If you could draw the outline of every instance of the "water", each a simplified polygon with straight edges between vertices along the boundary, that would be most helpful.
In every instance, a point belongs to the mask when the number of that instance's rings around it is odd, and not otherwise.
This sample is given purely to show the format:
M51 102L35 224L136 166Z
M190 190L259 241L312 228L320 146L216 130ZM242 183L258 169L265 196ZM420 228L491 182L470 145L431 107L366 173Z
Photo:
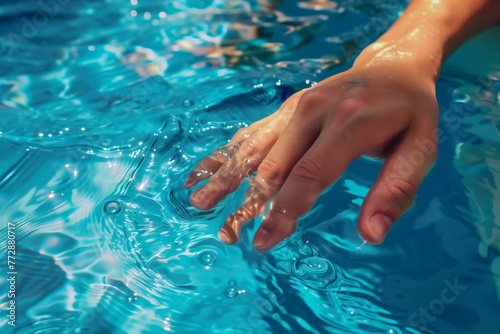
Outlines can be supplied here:
M356 234L356 220L360 205L381 165L369 159L358 159L301 222L299 231L273 251L263 254L253 251L250 240L262 218L243 228L240 242L230 247L216 239L218 229L243 200L246 184L210 211L198 211L189 204L190 191L183 188L183 181L198 160L228 141L235 131L273 112L289 95L349 66L357 52L384 30L403 8L403 3L375 1L286 1L274 9L271 1L132 1L60 1L46 20L36 17L40 4L29 1L4 1L1 6L0 65L0 203L2 275L7 275L8 228L15 233L15 285L16 327L7 324L10 283L2 278L0 300L2 306L1 333L227 333L493 333L498 326L500 271L498 228L499 137L498 72L476 77L456 68L445 68L437 89L442 111L441 129L448 137L441 145L438 162L420 189L416 204L391 232L382 246L365 245ZM368 35L364 29L370 21L378 24Z

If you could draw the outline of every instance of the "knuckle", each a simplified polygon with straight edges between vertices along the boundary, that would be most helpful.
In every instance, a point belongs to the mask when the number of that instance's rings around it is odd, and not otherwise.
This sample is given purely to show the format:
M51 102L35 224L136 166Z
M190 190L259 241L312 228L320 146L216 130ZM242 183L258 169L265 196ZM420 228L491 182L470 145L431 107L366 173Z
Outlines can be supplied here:
M238 171L234 167L227 163L223 164L215 174L210 177L209 181L214 187L220 191L227 191L231 192L237 189L242 179L238 175Z
M365 115L359 111L365 106L365 103L358 99L354 98L347 98L339 103L336 109L335 114L336 125L340 125L343 126L349 124L354 125L364 118Z
M249 138L244 142L240 148L240 153L245 156L250 157L254 156L258 151L260 144L258 140L254 137L250 137L252 138Z
M265 179L270 180L272 180L278 182L282 182L283 180L283 174L277 162L271 158L267 158L262 161L262 162L259 167L257 173Z
M412 204L416 196L418 188L414 183L405 179L401 179L395 178L390 180L388 184L388 189L393 198L402 206L408 206Z
M321 106L325 101L324 95L322 94L322 90L318 89L310 89L301 94L298 100L294 116L302 117L310 115L313 110Z
M289 177L297 181L317 183L319 185L323 185L322 176L322 164L319 155L312 153L308 153L296 164L291 173Z
M248 129L246 128L242 128L238 129L233 137L234 138L243 138L248 131Z
M267 126L262 132L262 137L264 141L273 140L279 136L279 134L277 130L274 126Z
M214 175L210 177L209 182L212 184L219 190L227 189L230 186L229 173L228 169L225 167L221 167Z

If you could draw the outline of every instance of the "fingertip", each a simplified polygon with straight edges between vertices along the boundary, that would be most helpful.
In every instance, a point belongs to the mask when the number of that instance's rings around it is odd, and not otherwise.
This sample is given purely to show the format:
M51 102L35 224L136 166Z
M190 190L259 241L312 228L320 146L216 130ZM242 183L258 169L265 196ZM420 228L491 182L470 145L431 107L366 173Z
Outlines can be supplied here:
M188 188L187 189L191 188L194 184L195 183L193 179L192 180L191 176L187 176L189 177L185 180L184 184L184 188Z
M253 241L253 245L256 250L260 252L264 252L272 248L272 245L270 245L270 236L271 236L269 232L265 227L261 226L257 231L254 237Z
M362 239L372 244L380 244L384 241L389 230L393 223L393 221L390 217L385 214L377 212L367 220L359 222L358 229L359 233Z
M197 173L193 171L188 175L188 176L185 181L184 186L184 187L189 188L190 188L196 184L197 182Z
M218 232L218 236L221 241L225 243L230 245L235 243L238 239L238 237L234 231L234 230L225 226Z
M197 190L191 195L190 200L191 205L192 205L196 208L202 210L206 210L210 209L210 198L207 190L203 188L200 188Z

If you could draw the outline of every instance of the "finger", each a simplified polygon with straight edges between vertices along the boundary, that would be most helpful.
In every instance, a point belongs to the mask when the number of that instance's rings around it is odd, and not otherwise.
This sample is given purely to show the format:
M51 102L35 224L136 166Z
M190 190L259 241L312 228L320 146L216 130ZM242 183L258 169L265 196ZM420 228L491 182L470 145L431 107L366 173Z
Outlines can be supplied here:
M241 183L243 179L256 170L257 166L261 163L263 159L277 140L284 127L281 117L275 117L268 125L261 128L250 137L244 140L232 156L224 162L217 172L212 175L206 185L205 185L194 192L191 197L191 203L196 207L200 209L209 209L215 205L228 194L236 190Z
M251 137L251 136L277 118L280 118L284 128L293 113L299 97L307 90L303 90L293 95L282 104L278 111L268 116L261 120L252 123L249 127L238 130L235 135L227 145L230 146L243 141ZM189 189L199 182L213 175L222 165L225 162L226 158L219 159L209 156L199 162L193 171L189 174L184 186Z
M269 211L255 235L253 243L255 248L260 251L267 251L294 232L298 218L307 213L312 207L325 188L332 184L345 170L351 161L368 151L381 147L383 143L398 135L409 121L407 117L391 116L391 113L384 110L376 111L353 100L346 100L337 106L331 119L323 125L321 134L307 152L295 165L283 186L279 191ZM371 131L374 126L379 131Z
M185 182L184 186L187 188L190 188L200 181L205 179L209 177L215 173L223 164L229 157L235 153L237 149L241 146L241 142L237 142L235 143L220 147L214 150L211 155L201 160L189 175Z
M188 176L184 184L184 188L191 188L199 182L213 175L222 165L226 160L229 154L218 153L221 152L230 152L243 141L248 138L256 132L263 126L264 126L275 118L274 114L263 119L253 123L249 126L245 128L239 129L227 145L218 148L213 151L211 155L199 161L196 166Z
M218 237L224 242L228 244L233 244L239 239L240 231L243 224L252 219L262 214L266 207L267 203L275 194L281 185L282 184L273 183L259 176L257 176L249 181L250 185L251 185L247 192L241 207L228 217L224 225L219 232Z
M239 236L239 232L242 225L249 220L254 218L262 213L270 199L274 196L286 179L295 164L304 154L316 139L321 127L322 123L318 113L313 112L314 108L323 107L324 99L314 95L312 100L309 93L307 97L300 102L295 101L296 109L292 118L278 140L258 167L257 174L251 186L241 207L227 219L226 223L222 228L219 234L221 240L228 243L232 243L236 242Z
M437 145L428 131L426 136L416 136L411 133L406 134L404 139L389 156L386 160L375 183L367 195L361 208L358 225L359 232L363 239L371 243L377 244L383 242L390 228L413 204L417 190L436 159L437 151Z
M341 145L341 141L336 138L334 134L323 132L312 146L293 168L288 177L276 196L270 209L254 237L253 244L258 251L266 251L272 248L295 231L297 219L309 211L325 188L338 178L351 162L350 145Z

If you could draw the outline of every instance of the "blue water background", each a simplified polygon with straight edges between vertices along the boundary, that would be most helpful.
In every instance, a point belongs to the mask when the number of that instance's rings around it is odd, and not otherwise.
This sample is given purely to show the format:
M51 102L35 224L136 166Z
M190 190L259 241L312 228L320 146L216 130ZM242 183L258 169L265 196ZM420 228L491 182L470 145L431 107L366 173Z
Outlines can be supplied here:
M262 217L244 227L241 241L230 247L217 240L217 232L227 216L241 204L247 183L209 212L196 210L188 202L190 192L181 185L197 161L228 141L235 131L275 111L290 94L348 68L361 48L378 36L399 14L406 3L382 1L325 1L318 8L305 1L285 1L266 12L259 1L137 1L95 1L62 1L55 15L35 31L25 27L41 9L36 1L3 1L0 6L0 181L1 273L7 275L7 221L16 225L16 327L9 326L3 309L0 321L0 333L392 333L497 333L500 326L497 282L500 275L498 225L499 140L498 75L489 73L482 77L464 74L455 68L445 68L437 88L441 110L452 113L439 126L448 136L441 144L438 162L422 185L414 207L396 224L382 246L363 245L355 229L360 205L381 164L361 157L320 199L311 213L301 220L298 232L271 252L262 254L252 250L251 239ZM452 303L441 303L444 290L456 283L461 287ZM8 287L3 275L0 284L0 304L6 309ZM425 318L420 309L442 305L436 315Z

